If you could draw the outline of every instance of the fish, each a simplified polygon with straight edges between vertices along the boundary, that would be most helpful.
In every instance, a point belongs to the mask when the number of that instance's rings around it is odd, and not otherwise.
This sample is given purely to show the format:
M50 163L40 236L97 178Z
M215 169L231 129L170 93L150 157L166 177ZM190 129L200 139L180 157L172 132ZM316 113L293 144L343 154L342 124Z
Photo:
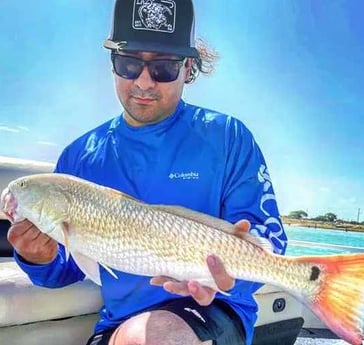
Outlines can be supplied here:
M180 281L193 280L219 291L206 264L207 255L213 254L219 257L229 275L235 278L277 286L287 291L308 307L338 336L353 345L361 345L363 339L364 301L364 254L352 254L292 257L275 254L264 240L247 232L234 237L234 224L218 218L180 206L148 204L124 193L71 175L54 173L44 173L20 177L10 182L1 195L1 208L11 222L15 223L27 218L41 230L64 246L67 259L71 256L86 276L100 285L99 264L117 279L114 270L146 276L167 276Z

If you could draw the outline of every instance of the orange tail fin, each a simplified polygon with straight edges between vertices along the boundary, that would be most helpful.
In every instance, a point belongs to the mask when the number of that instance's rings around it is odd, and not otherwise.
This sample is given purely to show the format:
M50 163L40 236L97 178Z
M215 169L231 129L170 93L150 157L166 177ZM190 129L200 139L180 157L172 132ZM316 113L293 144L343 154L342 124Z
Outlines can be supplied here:
M315 296L311 296L308 302L311 309L331 330L343 339L353 345L363 345L364 301L364 254L349 254L347 255L338 255L318 257L307 257L295 258L299 262L303 262L313 264L317 268L312 270L312 275L311 280L316 280L320 274L319 293Z

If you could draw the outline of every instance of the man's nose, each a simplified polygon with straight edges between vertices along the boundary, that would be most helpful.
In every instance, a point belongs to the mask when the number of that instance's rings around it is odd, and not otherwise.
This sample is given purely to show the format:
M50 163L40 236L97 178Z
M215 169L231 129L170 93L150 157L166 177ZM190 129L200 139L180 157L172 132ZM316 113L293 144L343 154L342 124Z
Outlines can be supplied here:
M156 82L151 78L149 71L147 66L144 66L142 72L139 77L135 80L135 83L140 89L145 90L150 89L154 87Z

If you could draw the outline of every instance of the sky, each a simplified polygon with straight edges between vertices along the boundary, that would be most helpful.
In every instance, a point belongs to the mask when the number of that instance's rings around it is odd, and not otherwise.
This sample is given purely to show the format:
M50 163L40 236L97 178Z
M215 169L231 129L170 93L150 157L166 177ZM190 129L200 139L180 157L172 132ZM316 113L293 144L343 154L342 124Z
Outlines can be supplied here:
M195 0L197 36L203 38L219 55L215 72L209 76L202 76L192 85L187 85L183 96L185 101L220 111L238 118L251 130L265 157L273 182L281 214L303 209L311 217L333 211L342 219L357 220L364 221L364 24L362 17L364 2L353 0L317 0L294 1L258 0ZM113 0L0 0L0 156L6 156L54 162L65 146L84 132L119 114L122 110L115 94L108 52L101 45L110 33Z

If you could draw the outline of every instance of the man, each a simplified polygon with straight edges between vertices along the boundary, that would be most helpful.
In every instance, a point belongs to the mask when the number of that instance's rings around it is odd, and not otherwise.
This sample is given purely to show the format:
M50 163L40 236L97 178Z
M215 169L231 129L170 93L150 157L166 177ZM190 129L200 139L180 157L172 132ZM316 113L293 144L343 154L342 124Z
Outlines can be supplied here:
M115 4L112 36L103 44L110 50L117 94L124 109L122 114L78 138L65 149L58 161L55 171L75 175L117 189L149 203L182 205L236 223L236 233L249 230L258 235L269 239L275 252L283 254L286 247L286 239L279 216L271 183L262 154L251 134L241 122L229 116L184 103L181 98L185 83L191 82L210 60L206 50L198 49L194 46L194 14L191 0L117 0ZM100 267L104 304L94 334L88 341L88 345L175 344L206 344L229 345L251 343L257 307L252 295L260 285L252 282L234 280L228 276L218 258L211 255L206 260L219 288L230 294L218 293L193 281L176 282L167 277L148 278L115 271L118 280ZM64 247L56 243L25 220L12 226L8 236L15 249L15 259L35 284L52 288L68 285L85 277L72 259L66 263Z

